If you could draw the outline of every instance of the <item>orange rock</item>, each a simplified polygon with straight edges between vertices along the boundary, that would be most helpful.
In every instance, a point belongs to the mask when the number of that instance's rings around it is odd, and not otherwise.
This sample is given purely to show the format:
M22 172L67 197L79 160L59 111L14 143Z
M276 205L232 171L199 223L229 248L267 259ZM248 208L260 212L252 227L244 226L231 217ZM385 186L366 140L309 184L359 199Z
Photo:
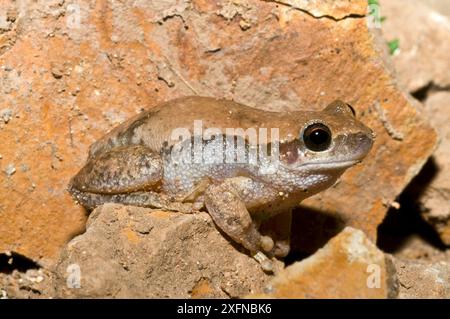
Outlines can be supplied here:
M88 146L113 126L141 110L162 101L185 95L195 94L229 98L254 107L273 110L320 109L334 99L343 99L353 105L361 119L378 134L374 148L364 164L349 171L335 188L305 203L310 207L343 218L347 224L363 229L373 240L388 205L418 171L434 147L436 136L421 116L421 110L412 104L397 87L385 66L373 32L367 29L366 19L362 16L367 1L315 1L317 7L312 8L309 1L295 1L297 8L269 1L243 0L233 19L219 14L229 1L213 2L197 0L184 4L177 1L127 3L105 1L79 1L75 4L58 2L30 3L25 7L18 2L1 0L2 7L17 13L6 29L0 31L0 108L12 110L12 118L0 127L0 172L0 252L10 250L24 255L45 265L51 265L65 243L76 234L84 230L86 213L73 202L65 190L68 181L86 160ZM7 167L16 169L14 174L6 174Z
M257 296L267 298L381 298L396 297L397 291L395 276L389 261L379 249L366 237L362 231L347 227L316 253L303 261L292 264L278 274L265 289L268 293Z
M192 214L170 213L163 214L149 209L111 204L107 204L96 209L89 218L86 232L70 241L65 248L57 265L53 284L57 297L72 298L88 297L115 298L235 298L260 291L272 276L263 272L259 263L244 252L239 251L217 230L208 214L204 213ZM274 263L275 269L283 268L280 261ZM80 288L75 289L69 283L79 283Z

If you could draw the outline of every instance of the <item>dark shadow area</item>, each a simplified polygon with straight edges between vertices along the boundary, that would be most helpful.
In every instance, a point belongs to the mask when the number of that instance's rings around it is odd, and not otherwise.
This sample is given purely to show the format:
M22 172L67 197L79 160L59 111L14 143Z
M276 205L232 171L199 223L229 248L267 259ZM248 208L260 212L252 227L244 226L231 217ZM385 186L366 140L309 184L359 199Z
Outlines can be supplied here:
M378 228L378 235L377 246L385 252L393 254L401 250L405 245L410 237L416 235L432 246L441 250L445 250L446 246L442 242L436 232L420 215L421 209L418 200L436 175L438 169L434 161L433 157L431 157L420 172L410 183L398 199L400 206L400 210L390 209L383 222Z
M431 82L427 84L427 85L420 88L413 92L411 92L411 94L413 97L421 102L425 101L433 87L433 83Z
M411 92L411 94L413 97L421 102L423 102L427 99L429 95L435 92L443 91L447 91L450 90L450 86L440 87L442 86L437 85L433 82L429 82L428 84L420 88L415 91Z
M346 224L345 221L338 216L333 214L308 207L301 206L294 210L292 216L291 251L285 259L286 266L288 265L306 258L310 256L325 245L329 240L343 230Z
M31 269L39 269L40 265L32 260L18 253L13 252L9 255L4 253L0 254L0 273L11 274L15 270L21 272L25 272Z

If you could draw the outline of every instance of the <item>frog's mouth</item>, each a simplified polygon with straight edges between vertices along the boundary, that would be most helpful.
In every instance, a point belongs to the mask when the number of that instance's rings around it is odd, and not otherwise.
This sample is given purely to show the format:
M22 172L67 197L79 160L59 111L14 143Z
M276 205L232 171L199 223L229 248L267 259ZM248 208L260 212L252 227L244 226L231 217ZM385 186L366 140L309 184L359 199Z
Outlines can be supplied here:
M345 169L355 165L361 162L361 160L346 160L344 161L338 161L318 162L306 163L300 166L299 168L311 168L315 170L326 170Z

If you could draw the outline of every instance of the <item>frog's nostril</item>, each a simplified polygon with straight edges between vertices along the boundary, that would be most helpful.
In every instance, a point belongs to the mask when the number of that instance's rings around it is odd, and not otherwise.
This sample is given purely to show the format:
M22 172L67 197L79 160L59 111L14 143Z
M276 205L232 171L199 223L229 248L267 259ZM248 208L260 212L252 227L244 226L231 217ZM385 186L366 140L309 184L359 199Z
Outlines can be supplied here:
M351 112L354 117L356 117L356 112L354 108L349 104L347 102L347 105Z

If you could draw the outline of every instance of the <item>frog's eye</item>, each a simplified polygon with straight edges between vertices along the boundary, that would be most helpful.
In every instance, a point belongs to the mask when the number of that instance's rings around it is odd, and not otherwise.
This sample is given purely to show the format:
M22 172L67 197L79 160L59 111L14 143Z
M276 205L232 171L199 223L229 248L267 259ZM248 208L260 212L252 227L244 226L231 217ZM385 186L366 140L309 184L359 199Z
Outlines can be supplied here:
M327 150L331 144L331 132L329 128L323 124L319 123L309 125L304 131L303 134L303 140L305 145L308 149L312 151L319 152Z

